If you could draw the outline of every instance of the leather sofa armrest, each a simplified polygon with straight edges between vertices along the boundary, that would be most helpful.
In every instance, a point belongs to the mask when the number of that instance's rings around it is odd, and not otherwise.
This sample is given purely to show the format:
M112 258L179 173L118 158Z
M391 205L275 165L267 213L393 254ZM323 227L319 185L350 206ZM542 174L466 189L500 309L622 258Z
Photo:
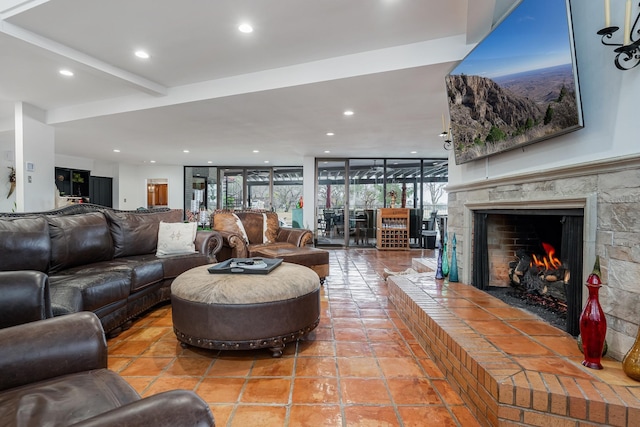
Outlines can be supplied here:
M80 312L2 329L0 331L0 391L35 382L73 373L105 368L107 367L107 346L102 326L97 316L91 312Z
M286 227L280 227L276 240L278 242L285 242L293 244L299 247L305 246L312 241L313 237L313 233L307 229L302 229Z
M216 230L223 238L223 246L227 248L228 253L230 249L230 257L237 258L243 258L248 257L249 252L248 247L243 237L239 234L232 232L221 230ZM227 258L220 260L221 261Z
M158 427L173 427L186 426L209 427L215 425L213 416L208 405L192 391L180 390L173 390L154 395L128 404L72 425L75 427L110 427L114 426L143 427L151 426Z
M196 249L202 254L207 256L210 263L218 261L216 256L222 248L223 242L223 236L217 231L211 231L201 230L196 233L195 245Z
M0 328L4 328L53 317L51 307L48 276L42 272L32 271L8 271L0 273Z

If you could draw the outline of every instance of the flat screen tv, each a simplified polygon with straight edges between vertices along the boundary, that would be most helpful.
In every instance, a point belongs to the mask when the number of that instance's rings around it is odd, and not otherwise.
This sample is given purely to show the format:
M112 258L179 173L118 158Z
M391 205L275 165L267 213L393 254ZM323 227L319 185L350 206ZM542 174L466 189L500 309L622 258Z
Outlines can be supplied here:
M524 0L445 77L450 117L450 136L457 165L520 147L582 128L583 124L569 0Z

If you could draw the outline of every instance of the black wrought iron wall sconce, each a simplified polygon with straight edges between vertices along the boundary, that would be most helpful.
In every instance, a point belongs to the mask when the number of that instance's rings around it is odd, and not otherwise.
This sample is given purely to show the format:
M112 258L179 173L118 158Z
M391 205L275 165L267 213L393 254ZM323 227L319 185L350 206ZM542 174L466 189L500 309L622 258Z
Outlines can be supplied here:
M631 27L632 10L632 4L631 0L626 0L623 36L623 43L609 43L613 36L620 28L617 26L610 26L610 0L604 0L605 10L605 27L597 32L598 35L602 36L601 41L603 45L617 47L613 50L617 54L614 61L616 67L621 70L628 70L633 68L640 64L640 41L638 23L640 19L640 10Z

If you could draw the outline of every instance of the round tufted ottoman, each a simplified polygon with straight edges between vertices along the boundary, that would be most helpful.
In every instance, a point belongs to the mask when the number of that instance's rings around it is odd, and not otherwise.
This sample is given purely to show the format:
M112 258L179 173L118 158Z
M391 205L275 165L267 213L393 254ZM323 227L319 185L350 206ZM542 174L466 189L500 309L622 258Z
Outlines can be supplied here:
M286 343L297 340L311 331L318 325L320 312L320 279L314 271L304 266L284 262L267 275L251 274L210 274L207 270L211 265L200 266L187 271L178 276L171 285L172 314L174 331L179 341L185 344L209 349L226 350L238 350L270 348L275 358L281 356Z

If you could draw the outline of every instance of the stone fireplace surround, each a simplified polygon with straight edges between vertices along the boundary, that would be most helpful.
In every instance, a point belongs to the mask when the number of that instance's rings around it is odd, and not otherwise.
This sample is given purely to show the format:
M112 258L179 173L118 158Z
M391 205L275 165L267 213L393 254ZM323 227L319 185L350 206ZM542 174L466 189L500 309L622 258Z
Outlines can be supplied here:
M601 287L600 298L608 322L607 339L610 357L620 361L634 342L640 320L640 157L633 156L588 163L468 183L447 187L449 197L448 216L448 233L456 233L458 243L457 252L460 282L472 284L473 262L473 215L475 210L502 209L584 209L583 259L583 284L592 269L596 254L600 256L602 276L605 286ZM583 304L587 293L583 292Z

